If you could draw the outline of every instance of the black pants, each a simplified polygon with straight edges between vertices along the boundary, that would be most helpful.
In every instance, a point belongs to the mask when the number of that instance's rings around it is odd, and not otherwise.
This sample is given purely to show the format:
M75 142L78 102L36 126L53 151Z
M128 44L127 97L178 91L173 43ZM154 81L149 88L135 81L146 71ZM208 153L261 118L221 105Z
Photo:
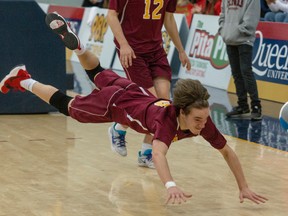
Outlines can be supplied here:
M252 63L253 47L244 43L243 45L231 46L233 45L227 45L227 52L233 76L236 89L236 93L238 98L238 105L244 108L248 108L247 92L249 94L251 101L251 106L257 106L260 108L261 106L258 94L258 90L256 80L253 73L252 68Z

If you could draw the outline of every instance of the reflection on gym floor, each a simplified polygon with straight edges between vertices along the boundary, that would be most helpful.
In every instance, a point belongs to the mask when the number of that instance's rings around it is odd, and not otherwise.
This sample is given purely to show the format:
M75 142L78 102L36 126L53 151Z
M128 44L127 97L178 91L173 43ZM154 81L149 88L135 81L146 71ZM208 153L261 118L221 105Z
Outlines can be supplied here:
M223 133L235 137L264 145L279 149L279 150L288 151L288 134L281 127L279 123L279 119L267 116L263 116L263 119L259 121L251 121L248 119L225 119L225 113L219 113L223 110L217 108L223 106L218 104L212 104L211 114L212 118L218 128ZM219 115L223 117L219 119Z

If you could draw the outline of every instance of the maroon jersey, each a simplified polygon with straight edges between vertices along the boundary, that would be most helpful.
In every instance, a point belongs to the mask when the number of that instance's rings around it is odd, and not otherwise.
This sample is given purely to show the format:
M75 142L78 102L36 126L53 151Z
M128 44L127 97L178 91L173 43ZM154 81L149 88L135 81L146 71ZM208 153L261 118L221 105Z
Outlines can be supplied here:
M188 130L181 130L177 120L176 108L172 105L170 101L164 100L159 99L159 100L150 105L147 111L147 115L150 117L146 119L148 130L154 134L153 139L157 139L165 143L169 147L172 142L186 138L190 137L197 136ZM210 117L209 117L206 122L205 126L201 131L200 135L207 141L216 149L220 149L224 147L226 143L226 139L223 136L218 130L212 121Z
M163 25L165 13L166 11L171 13L175 12L176 8L177 0L110 0L109 9L115 10L118 14L119 12L118 18L122 27L123 32L130 46L131 46L135 53L145 53L157 50L162 47L162 34L161 30ZM120 47L118 43L115 38L116 47Z
M183 131L181 130L177 121L177 114L176 109L169 100L159 99L155 98L149 91L139 86L127 79L119 76L110 70L105 70L95 77L95 85L100 89L95 89L92 93L86 96L77 96L72 102L69 108L69 113L71 117L81 122L91 123L110 122L117 122L126 125L140 133L152 134L156 140L157 139L163 142L169 147L171 142L190 137L197 136L188 131ZM210 116L200 134L202 136L215 148L220 149L224 147L226 143L225 139L215 126L210 118Z

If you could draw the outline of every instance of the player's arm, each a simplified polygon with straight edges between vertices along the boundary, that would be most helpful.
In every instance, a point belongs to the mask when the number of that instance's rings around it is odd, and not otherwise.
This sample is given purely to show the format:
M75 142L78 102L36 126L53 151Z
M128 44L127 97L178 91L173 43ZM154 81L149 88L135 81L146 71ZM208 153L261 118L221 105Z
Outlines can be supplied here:
M109 9L108 11L107 18L107 22L110 27L112 31L114 36L118 42L120 46L120 61L123 67L127 68L128 67L132 65L132 58L136 58L135 54L133 50L130 46L124 35L123 30L119 21L118 17L118 13L114 10Z
M165 28L167 31L173 42L179 53L179 58L182 64L182 66L186 66L186 69L189 70L191 69L191 64L181 42L179 34L177 28L176 21L175 21L173 13L167 12L165 13L164 24Z
M108 11L107 18L107 22L111 29L115 37L120 45L121 46L127 44L129 44L128 43L125 37L121 26L118 17L118 13L114 10L109 9Z
M168 146L164 143L158 140L154 140L153 143L152 151L153 161L158 174L161 180L166 187L168 192L168 196L166 202L166 203L179 204L186 202L187 198L189 198L193 195L186 194L178 187L176 185L171 175L166 156L168 150Z
M257 194L250 190L246 181L240 162L237 156L233 150L226 144L223 148L219 150L223 156L231 170L234 175L238 185L240 192L239 198L241 203L244 201L244 198L250 199L252 201L257 204L262 203L260 202L265 203L266 199L267 201L268 199L262 196Z

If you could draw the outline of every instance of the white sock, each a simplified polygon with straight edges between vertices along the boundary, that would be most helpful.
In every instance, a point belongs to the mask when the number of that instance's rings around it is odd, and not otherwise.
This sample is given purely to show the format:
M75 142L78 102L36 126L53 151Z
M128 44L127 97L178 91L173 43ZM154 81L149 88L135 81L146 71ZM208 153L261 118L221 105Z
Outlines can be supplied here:
M114 127L116 130L125 131L128 129L124 127L120 124L118 123L117 123L116 124Z
M27 79L20 81L21 88L22 87L27 90L31 92L32 92L32 88L33 86L37 81L31 78L28 78L30 79Z
M144 143L142 143L141 155L142 154L147 150L150 149L152 149L152 144Z
M85 45L80 42L80 49L76 49L72 51L74 51L76 55L80 55L84 54L84 53L86 50L85 46L83 46Z

